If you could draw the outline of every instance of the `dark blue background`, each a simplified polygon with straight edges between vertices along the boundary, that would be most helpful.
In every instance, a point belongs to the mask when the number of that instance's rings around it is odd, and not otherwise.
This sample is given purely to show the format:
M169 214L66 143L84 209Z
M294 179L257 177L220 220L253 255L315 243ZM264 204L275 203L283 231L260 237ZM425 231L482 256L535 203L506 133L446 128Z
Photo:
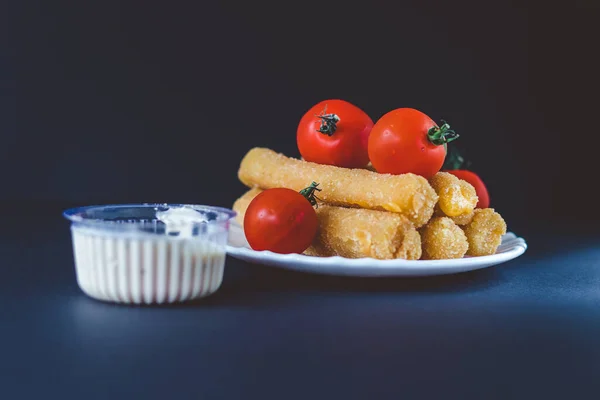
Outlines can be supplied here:
M258 2L39 1L0 3L0 201L5 215L0 237L0 399L26 399L60 395L64 398L361 398L577 398L595 398L600 389L600 265L597 196L598 33L599 5L594 0L495 2L372 1L359 3ZM68 206L112 202L188 202L228 206L245 190L235 177L240 159L253 146L266 146L296 157L295 130L300 117L314 102L333 97L346 99L365 109L375 119L394 107L413 107L450 122L490 191L493 205L506 219L510 229L526 238L530 247L525 256L496 268L453 276L422 279L348 279L287 272L228 259L223 288L208 300L171 308L131 308L100 303L87 298L76 286L68 226L59 213Z
M23 7L23 19L7 21L15 25L19 50L19 128L17 133L12 103L4 107L0 168L5 190L0 191L1 200L33 199L81 204L105 202L146 201L209 203L228 206L244 190L235 177L240 158L253 146L266 146L296 157L295 130L300 117L313 104L325 98L344 98L362 107L375 119L395 107L416 107L438 120L445 119L462 135L460 141L491 190L493 204L511 223L584 220L599 217L589 209L597 139L595 116L597 112L598 63L592 55L597 44L598 7L594 1L575 1L556 6L534 1L494 4L460 0L451 2L412 1L323 4L309 2L257 4L253 2L179 2L172 4L156 1L41 2ZM16 80L13 69L2 68L3 96L13 97Z

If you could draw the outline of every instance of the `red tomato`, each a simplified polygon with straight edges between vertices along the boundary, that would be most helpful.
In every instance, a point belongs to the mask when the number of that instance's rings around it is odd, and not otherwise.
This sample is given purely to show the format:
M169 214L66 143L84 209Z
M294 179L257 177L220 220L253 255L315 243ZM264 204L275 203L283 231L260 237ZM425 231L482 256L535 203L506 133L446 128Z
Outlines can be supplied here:
M285 188L276 188L265 190L253 199L247 209L244 219L244 230L248 242L253 250L269 250L276 253L302 253L307 249L314 239L318 225L316 213L313 207L314 196L315 184L299 193L293 190Z
M448 170L444 171L454 175L460 179L464 180L471 184L475 189L476 193L479 199L476 208L489 208L490 204L490 200L488 191L485 185L479 176L473 172L468 170Z
M363 168L368 164L369 160L367 148L369 135L373 125L373 120L362 110L349 102L334 99L320 102L307 111L301 119L297 129L297 143L300 154L306 161L349 168Z
M425 114L415 109L409 108L400 108L389 112L378 120L371 131L368 143L368 151L371 163L378 172L395 174L412 173L429 178L440 170L444 162L446 154L445 144L457 138L457 134L451 130L449 125L445 123L440 127L430 118Z

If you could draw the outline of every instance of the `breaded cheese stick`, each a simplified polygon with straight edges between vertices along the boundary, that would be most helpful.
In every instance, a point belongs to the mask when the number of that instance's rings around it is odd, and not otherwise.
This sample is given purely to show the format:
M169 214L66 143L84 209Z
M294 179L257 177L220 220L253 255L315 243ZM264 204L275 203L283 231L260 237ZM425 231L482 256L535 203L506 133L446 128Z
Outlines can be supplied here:
M412 174L394 175L377 173L364 169L350 169L313 163L287 157L265 148L254 148L248 152L242 161L238 173L240 181L250 187L259 187L263 189L284 187L299 191L314 181L319 183L322 190L318 195L324 202L332 205L390 211L404 215L418 227L422 226L431 218L438 196L424 177Z
M444 172L439 172L430 178L429 182L439 196L437 207L444 215L452 217L464 216L474 211L478 201L478 197L473 186L467 182L458 178L450 173Z
M358 258L367 257L379 259L401 259L418 260L422 254L420 236L413 224L405 217L396 213L364 209L356 209L324 205L320 205L317 211L319 226L313 246L306 253L321 256L330 256L337 255L348 258Z
M482 256L495 254L497 249L501 243L502 237L507 232L507 226L501 215L491 208L484 209L476 209L472 221L463 228L469 244L467 255L472 256Z
M421 243L420 236L413 224L405 217L399 214L382 211L340 207L321 204L316 209L319 226L315 239L310 247L304 253L308 255L319 256L332 256L337 255L348 258L357 258L368 257L380 259L392 259L399 258L416 260L421 257ZM252 199L260 193L260 189L254 188L247 192L234 202L233 208L238 214L238 221L243 221L246 210Z
M462 229L458 226L448 217L433 217L431 221L420 230L422 246L422 259L449 259L462 258L467 252L469 245L467 238Z

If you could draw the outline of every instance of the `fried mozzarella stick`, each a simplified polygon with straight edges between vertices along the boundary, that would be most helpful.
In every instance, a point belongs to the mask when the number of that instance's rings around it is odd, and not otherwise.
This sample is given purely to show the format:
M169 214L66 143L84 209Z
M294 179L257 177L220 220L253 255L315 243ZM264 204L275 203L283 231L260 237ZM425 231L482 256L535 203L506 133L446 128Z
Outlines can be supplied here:
M478 197L473 186L467 182L458 178L450 173L444 172L439 172L430 178L429 182L439 196L437 207L445 216L452 217L463 217L473 212L478 202Z
M469 245L467 238L462 229L458 226L448 217L433 217L429 223L420 230L422 246L422 259L449 259L462 258L467 252Z
M405 217L399 214L382 211L359 209L322 205L317 210L319 228L313 245L307 250L307 254L322 256L332 256L337 255L348 258L358 258L367 257L379 259L399 259L418 260L422 253L420 236L413 224Z
M507 226L501 215L491 208L484 209L476 209L472 221L463 228L469 244L469 248L467 254L470 256L482 256L495 254L497 249L501 243L502 237L507 232Z
M242 161L238 173L239 179L247 186L265 189L279 187L284 187L299 191L314 181L320 184L319 198L331 205L390 211L404 215L417 227L423 226L431 217L438 197L435 191L423 177L412 174L394 175L377 173L364 169L350 169L313 163L287 157L265 148L254 148L248 152Z
M399 214L381 211L332 206L321 204L316 209L319 226L317 234L313 243L304 254L315 256L332 256L337 255L348 258L358 258L367 257L381 259L394 259L398 258L416 260L421 257L421 243L420 236L413 224L405 217ZM253 188L234 202L233 208L238 214L238 221L243 221L246 210L252 199L260 193L261 189Z

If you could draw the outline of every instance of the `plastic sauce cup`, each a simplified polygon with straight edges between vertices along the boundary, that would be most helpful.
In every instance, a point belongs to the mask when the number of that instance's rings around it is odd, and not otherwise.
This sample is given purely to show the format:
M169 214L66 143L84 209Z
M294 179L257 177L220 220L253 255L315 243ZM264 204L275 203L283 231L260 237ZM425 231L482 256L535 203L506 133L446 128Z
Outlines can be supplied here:
M230 221L236 215L234 211L225 208L197 205L169 204L124 204L120 205L90 206L66 210L63 215L70 220L77 281L82 291L89 296L99 300L129 304L159 304L181 302L209 296L218 290L222 283Z

